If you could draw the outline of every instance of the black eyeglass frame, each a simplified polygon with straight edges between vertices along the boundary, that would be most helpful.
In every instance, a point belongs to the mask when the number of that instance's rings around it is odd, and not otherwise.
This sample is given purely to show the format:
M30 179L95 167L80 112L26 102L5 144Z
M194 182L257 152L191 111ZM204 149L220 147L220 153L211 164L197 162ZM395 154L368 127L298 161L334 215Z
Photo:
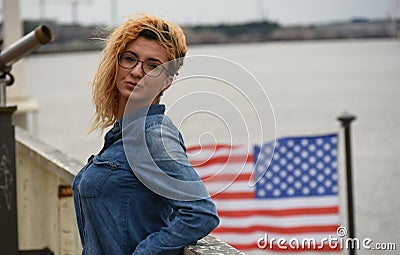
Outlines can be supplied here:
M152 75L148 73L152 73L152 72L154 69L149 72L146 72L144 69L144 64L150 61L141 61L134 55L128 52L120 52L122 53L118 53L118 65L121 67L125 69L130 70L134 69L139 63L142 63L141 70L142 68L143 73L153 78L156 78L160 76L163 72L164 70L167 74L167 75L171 76L169 73L167 68L162 64L157 66L162 68L158 74L156 75ZM121 65L121 61L122 57L124 54L128 54L131 55L136 58L136 62L132 67L128 67Z

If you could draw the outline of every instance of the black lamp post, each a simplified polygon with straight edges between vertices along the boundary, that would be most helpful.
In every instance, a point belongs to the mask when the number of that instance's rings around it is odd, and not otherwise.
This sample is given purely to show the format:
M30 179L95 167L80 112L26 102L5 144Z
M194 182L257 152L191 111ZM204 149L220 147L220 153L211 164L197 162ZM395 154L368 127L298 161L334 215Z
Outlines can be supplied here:
M17 197L16 184L15 149L15 131L12 119L13 114L16 110L18 106L11 106L7 105L6 88L14 83L14 77L10 72L14 63L29 54L43 44L49 43L52 39L52 34L50 29L46 26L40 26L16 42L0 53L0 244L1 254L7 254L12 255L16 254L47 255L53 254L49 249L25 251L19 251L18 240L17 207L16 201Z

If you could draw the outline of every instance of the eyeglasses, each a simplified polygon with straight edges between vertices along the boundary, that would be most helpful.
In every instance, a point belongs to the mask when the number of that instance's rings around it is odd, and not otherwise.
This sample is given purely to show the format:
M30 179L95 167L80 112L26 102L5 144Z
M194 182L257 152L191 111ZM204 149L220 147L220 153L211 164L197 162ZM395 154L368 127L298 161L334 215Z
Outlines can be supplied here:
M137 57L136 56L128 52L118 53L118 65L125 69L131 69L135 68L138 64L139 62L142 63L142 71L147 75L154 78L159 77L163 71L166 71L166 68L161 64L157 61L139 61Z

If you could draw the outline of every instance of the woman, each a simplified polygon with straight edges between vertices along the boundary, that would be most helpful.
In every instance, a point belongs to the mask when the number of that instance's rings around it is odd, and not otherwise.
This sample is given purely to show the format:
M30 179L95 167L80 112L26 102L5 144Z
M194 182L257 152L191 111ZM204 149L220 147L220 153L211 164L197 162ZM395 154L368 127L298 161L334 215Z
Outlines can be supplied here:
M164 114L165 107L159 104L162 93L169 88L183 61L187 49L183 32L180 27L155 17L141 16L125 22L110 35L101 61L93 82L93 100L96 107L96 112L90 130L101 129L114 125L105 136L104 146L98 154L90 157L88 162L75 178L73 185L74 199L79 231L83 248L82 255L115 255L132 254L137 255L180 254L184 246L192 244L212 231L219 223L215 207L198 176L188 162L182 137L177 129Z

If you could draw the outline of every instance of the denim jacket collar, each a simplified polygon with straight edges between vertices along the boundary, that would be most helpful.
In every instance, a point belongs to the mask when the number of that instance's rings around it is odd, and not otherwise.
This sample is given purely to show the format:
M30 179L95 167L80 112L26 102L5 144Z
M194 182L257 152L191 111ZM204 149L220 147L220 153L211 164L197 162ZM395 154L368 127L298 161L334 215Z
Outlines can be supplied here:
M160 114L164 114L165 110L165 105L159 104L152 104L152 105L141 108L133 112L128 114L128 117L132 119L143 116L146 111L147 111L147 116L155 115ZM121 132L122 128L122 125L124 117L122 117L115 122L113 127L110 131L115 134Z
M123 119L126 118L130 118L130 121L143 116L145 114L148 116L161 114L163 115L165 111L165 105L157 104L152 104L154 105L147 106L139 109L119 119L115 122L113 126L106 134L104 138L105 142L104 141L104 146L100 153L106 149L108 147L115 141L121 138L122 134Z

